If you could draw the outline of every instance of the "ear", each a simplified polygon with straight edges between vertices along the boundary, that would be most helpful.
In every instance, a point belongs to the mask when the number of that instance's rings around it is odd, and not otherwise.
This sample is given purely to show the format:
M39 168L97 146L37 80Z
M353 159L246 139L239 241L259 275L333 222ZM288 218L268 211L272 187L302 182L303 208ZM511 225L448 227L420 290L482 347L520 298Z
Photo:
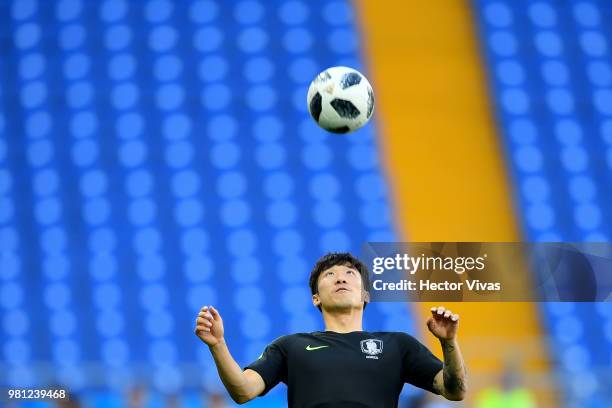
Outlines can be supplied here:
M367 291L363 290L362 293L362 297L364 302L366 303L370 303L370 293Z
M313 296L312 294L312 300L313 304L315 307L319 307L321 303L320 298L318 294L314 294Z

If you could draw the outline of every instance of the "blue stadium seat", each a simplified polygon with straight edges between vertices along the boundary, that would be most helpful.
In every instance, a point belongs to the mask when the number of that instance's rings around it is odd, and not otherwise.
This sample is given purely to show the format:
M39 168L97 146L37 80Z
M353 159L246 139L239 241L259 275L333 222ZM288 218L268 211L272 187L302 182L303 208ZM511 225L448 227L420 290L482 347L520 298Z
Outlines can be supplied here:
M612 186L612 61L609 20L612 16L612 6L609 2L592 0L570 2L548 1L475 0L474 4L494 105L526 239L530 241L609 242L611 238ZM598 304L590 303L544 303L541 311L554 341L551 356L556 357L569 402L584 406L599 392L610 387L608 368L612 362L612 335L612 302Z

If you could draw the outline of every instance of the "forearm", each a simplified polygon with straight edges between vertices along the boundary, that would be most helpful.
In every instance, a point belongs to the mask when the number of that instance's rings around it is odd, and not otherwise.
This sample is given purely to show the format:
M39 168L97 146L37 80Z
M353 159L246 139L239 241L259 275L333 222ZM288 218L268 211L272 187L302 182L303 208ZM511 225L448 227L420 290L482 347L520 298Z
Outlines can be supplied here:
M452 340L441 340L441 344L443 352L444 360L443 374L444 396L449 399L463 399L464 396L467 389L466 372L464 363L458 343L455 338Z
M243 401L249 397L249 382L247 377L241 368L236 362L232 356L224 340L209 348L215 363L221 380L232 398L237 402Z

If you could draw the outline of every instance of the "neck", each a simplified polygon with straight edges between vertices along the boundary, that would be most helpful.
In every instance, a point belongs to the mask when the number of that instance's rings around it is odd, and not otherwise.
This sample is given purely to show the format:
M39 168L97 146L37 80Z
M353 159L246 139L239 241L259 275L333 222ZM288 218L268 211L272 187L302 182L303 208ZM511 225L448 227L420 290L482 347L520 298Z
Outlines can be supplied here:
M363 331L362 322L363 311L360 307L359 309L349 308L351 309L337 310L331 310L331 311L323 309L323 317L325 325L325 330L340 333L346 333L356 331Z

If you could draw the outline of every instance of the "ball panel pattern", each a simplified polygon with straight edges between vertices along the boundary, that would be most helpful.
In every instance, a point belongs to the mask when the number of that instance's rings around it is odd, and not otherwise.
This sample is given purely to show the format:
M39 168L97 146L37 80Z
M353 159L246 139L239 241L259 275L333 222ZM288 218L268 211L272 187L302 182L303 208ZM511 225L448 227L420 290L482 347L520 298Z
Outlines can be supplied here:
M341 99L335 98L337 99L332 100L330 104L338 114L340 117L345 118L355 119L359 116L361 112L349 101Z
M328 130L328 131L339 134L342 134L350 132L352 130L347 126L342 126L344 127L326 129Z
M312 98L309 105L309 109L311 114L314 119L318 122L322 109L322 98L320 93L316 91L316 93Z
M371 116L373 111L374 105L374 96L373 91L371 87L368 87L368 94L367 109L367 113L366 117L369 119Z
M356 85L360 83L362 78L358 73L354 72L349 72L351 73L345 73L340 81L340 84L343 90L351 86Z

